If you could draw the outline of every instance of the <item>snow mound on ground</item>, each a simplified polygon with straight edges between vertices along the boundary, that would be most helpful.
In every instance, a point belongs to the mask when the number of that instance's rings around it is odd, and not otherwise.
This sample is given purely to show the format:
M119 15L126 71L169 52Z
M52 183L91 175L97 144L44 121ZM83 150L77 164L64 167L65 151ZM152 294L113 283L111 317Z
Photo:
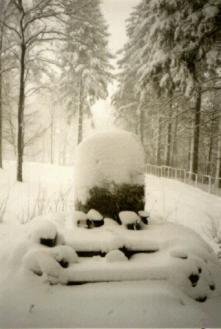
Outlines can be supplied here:
M124 253L119 250L113 250L111 251L107 254L105 258L106 258L106 261L111 263L113 262L117 262L128 261L127 257L124 254Z
M75 199L84 203L85 203L88 198L90 189L96 186L101 187L111 183L121 184L125 183L132 184L144 185L145 156L142 146L136 136L128 132L118 130L110 132L101 132L86 139L78 146L76 154L75 173Z

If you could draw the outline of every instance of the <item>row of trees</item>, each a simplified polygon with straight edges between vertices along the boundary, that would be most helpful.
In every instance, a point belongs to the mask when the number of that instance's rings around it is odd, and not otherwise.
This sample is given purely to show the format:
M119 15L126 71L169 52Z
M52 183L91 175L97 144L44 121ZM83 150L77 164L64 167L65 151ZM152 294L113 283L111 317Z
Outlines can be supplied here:
M23 162L25 146L42 136L47 129L53 130L53 120L42 128L37 127L31 137L27 130L33 128L33 121L37 120L34 111L30 111L30 107L36 107L31 101L36 93L53 98L52 107L56 104L64 109L64 116L70 120L77 115L78 121L78 142L82 140L83 118L84 113L90 114L90 107L97 99L107 97L107 86L112 77L109 61L111 57L107 45L108 34L107 27L101 12L99 0L0 0L0 166L2 168L3 140L13 140L16 149L17 161L17 181L23 181ZM13 122L16 117L17 123Z
M194 173L203 172L220 176L221 173L221 86L221 1L207 0L185 1L157 0L142 0L132 13L127 23L127 29L128 41L120 53L118 80L119 84L118 89L113 98L113 102L116 108L115 114L116 120L139 135L146 148L148 160L153 163L185 167Z

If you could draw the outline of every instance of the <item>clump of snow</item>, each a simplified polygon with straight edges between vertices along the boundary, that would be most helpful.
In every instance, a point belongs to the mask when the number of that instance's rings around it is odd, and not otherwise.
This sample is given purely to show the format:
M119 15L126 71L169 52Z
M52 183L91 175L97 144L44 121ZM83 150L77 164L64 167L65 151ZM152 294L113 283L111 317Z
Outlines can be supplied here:
M206 19L210 19L216 16L217 15L219 11L218 6L212 5L208 5L204 6L203 10L204 16L205 14Z
M32 250L30 251L24 256L23 263L25 269L31 271L35 274L39 276L42 276L45 281L47 281L52 284L63 283L63 284L67 283L67 278L66 273L60 264L48 253L43 250L39 249L35 249L37 250Z
M80 211L74 211L73 220L73 224L74 226L78 225L76 226L86 228L88 227L87 222L87 216L84 212Z
M25 270L31 271L35 275L43 277L47 281L52 284L56 284L58 283L62 284L66 284L68 280L68 277L65 270L67 268L72 264L75 264L79 262L79 259L77 254L73 248L69 246L57 246L53 248L44 248L32 246L32 248L25 253L22 259L22 263Z
M124 225L133 224L137 222L140 222L140 218L135 212L131 211L122 211L119 213L119 217L120 219L122 224Z
M140 210L138 213L139 216L144 218L148 218L150 215L150 213L149 212L144 210Z
M117 262L128 261L128 259L124 254L124 253L119 250L113 250L108 253L107 254L105 258L107 262L111 263L113 262Z
M42 219L37 218L33 220L30 226L30 236L34 242L39 243L40 243L41 239L50 240L55 240L57 235L57 229L55 224L50 221Z
M76 252L72 247L65 245L63 246L57 246L53 248L48 250L48 252L52 255L55 260L59 262L64 261L69 264L77 263L80 261Z
M86 139L78 146L76 154L75 171L75 199L82 203L86 202L89 196L89 191L94 187L107 187L113 184L122 184L124 183L129 184L144 185L145 156L143 148L137 137L131 133L119 130L109 132L104 132L98 133Z
M103 220L103 216L97 211L93 209L92 209L88 211L87 216L86 214L87 219L94 221L99 221Z

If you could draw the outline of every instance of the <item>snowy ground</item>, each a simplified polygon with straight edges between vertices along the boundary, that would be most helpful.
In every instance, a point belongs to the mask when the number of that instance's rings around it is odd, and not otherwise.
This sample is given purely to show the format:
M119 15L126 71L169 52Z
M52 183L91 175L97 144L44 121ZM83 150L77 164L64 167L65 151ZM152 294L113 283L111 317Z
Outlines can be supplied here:
M204 303L198 303L176 288L168 280L148 280L136 282L97 283L78 286L49 285L43 282L37 277L25 273L21 267L21 255L25 250L15 248L22 241L26 241L28 228L27 224L34 216L52 212L57 214L58 222L63 219L62 211L71 213L73 209L73 168L34 164L25 164L25 184L15 183L14 163L7 163L5 170L0 171L0 218L2 222L0 226L0 327L10 328L15 327L25 328L36 327L155 327L219 327L221 323L221 297L210 298ZM148 176L147 181L147 206L150 211L153 222L170 221L183 224L192 228L197 232L218 252L219 244L219 226L221 214L221 205L220 198L210 195L199 190L176 181Z
M146 200L146 205L150 212L152 217L156 220L157 219L165 221L169 221L187 226L194 230L202 236L214 249L218 253L220 248L218 242L221 242L221 201L220 197L210 194L199 189L175 180L148 175L146 179L146 185L147 191Z

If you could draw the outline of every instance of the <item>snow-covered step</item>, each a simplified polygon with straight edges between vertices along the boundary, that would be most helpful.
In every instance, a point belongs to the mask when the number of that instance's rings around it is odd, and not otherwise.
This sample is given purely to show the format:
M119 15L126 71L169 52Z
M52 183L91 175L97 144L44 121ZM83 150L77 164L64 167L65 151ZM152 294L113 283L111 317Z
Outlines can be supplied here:
M147 264L130 260L131 261L125 261L107 262L104 260L90 260L77 264L73 264L68 270L67 268L68 285L74 284L89 283L98 282L121 281L134 281L151 279L156 280L162 280L168 278L168 271L159 271L160 264L154 268Z

